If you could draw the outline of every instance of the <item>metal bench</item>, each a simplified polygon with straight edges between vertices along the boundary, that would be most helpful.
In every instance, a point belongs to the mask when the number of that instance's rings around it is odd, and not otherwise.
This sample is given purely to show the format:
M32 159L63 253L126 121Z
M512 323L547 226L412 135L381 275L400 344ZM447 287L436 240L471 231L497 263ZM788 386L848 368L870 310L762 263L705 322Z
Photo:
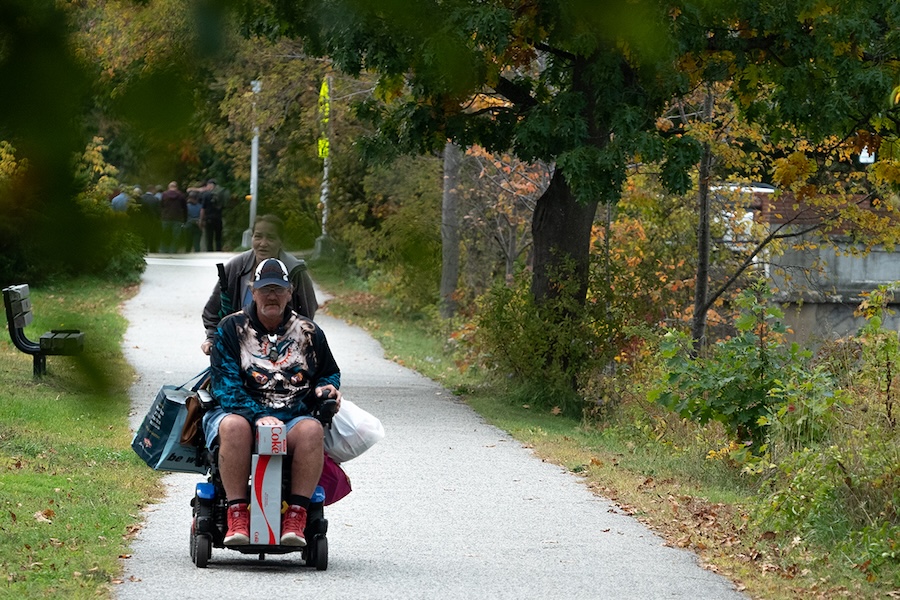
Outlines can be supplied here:
M82 353L84 346L84 333L78 330L52 330L41 335L37 343L30 340L24 335L24 328L33 321L33 314L29 287L26 283L7 287L3 289L3 296L10 336L17 349L33 357L33 372L35 377L39 377L46 373L46 355L76 355Z

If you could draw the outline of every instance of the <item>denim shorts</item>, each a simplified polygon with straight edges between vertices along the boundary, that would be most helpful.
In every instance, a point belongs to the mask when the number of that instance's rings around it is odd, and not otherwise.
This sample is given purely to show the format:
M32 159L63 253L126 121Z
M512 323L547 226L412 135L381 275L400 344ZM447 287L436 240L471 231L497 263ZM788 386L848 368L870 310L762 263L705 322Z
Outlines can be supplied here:
M220 407L216 407L204 414L202 421L202 426L208 449L212 447L218 435L218 430L222 420L228 413ZM288 433L293 426L303 420L310 419L315 419L315 417L308 415L303 415L292 419L285 424Z

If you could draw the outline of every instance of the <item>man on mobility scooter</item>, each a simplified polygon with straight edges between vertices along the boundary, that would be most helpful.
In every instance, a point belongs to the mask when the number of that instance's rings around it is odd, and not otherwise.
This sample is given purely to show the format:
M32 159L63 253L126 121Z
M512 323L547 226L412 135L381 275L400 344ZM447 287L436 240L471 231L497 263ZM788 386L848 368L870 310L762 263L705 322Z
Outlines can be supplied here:
M324 456L323 425L313 414L326 399L336 400L335 412L341 407L340 372L323 332L317 325L288 308L292 290L287 270L281 261L271 258L259 263L251 284L252 303L241 311L222 318L211 354L211 392L218 405L204 415L202 424L207 447L218 447L218 469L227 499L227 532L224 539L225 546L242 546L250 543L250 521L248 485L256 426L283 425L287 431L287 447L290 458L290 491L286 500L288 507L282 518L280 543L284 546L303 547L307 544L304 534L310 501L322 474Z

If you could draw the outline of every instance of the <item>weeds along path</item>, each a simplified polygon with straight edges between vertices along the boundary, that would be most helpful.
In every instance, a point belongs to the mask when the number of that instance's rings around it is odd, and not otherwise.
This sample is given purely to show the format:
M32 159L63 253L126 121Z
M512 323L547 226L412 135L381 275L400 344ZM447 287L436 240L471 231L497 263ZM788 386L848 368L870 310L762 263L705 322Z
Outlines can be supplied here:
M134 541L130 558L124 559L124 582L112 588L118 600L266 598L307 594L318 600L375 599L512 599L564 597L570 599L744 599L727 580L701 568L693 554L665 546L662 539L585 488L576 477L542 461L503 432L485 423L477 414L432 381L384 359L381 346L361 330L321 313L318 318L341 368L344 395L383 419L387 437L364 455L344 465L355 489L348 497L328 508L329 570L320 572L301 566L299 554L269 556L265 559L214 548L208 569L196 569L189 556L190 499L199 476L178 473L165 476L167 498L146 508L144 527ZM217 279L214 265L227 255L189 255L170 258L151 257L139 292L123 309L130 323L123 346L139 375L131 390L134 407L131 426L136 428L162 383L182 383L205 367L208 359L198 351L204 335L199 314Z

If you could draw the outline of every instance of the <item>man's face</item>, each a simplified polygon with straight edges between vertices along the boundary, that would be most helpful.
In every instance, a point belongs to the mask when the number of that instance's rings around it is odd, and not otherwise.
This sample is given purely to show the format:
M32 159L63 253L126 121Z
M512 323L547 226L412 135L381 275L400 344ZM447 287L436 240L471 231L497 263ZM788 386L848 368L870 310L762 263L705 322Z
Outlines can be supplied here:
M280 320L290 299L291 288L285 288L275 285L269 285L252 291L252 295L257 307L258 315L261 319L276 320Z

